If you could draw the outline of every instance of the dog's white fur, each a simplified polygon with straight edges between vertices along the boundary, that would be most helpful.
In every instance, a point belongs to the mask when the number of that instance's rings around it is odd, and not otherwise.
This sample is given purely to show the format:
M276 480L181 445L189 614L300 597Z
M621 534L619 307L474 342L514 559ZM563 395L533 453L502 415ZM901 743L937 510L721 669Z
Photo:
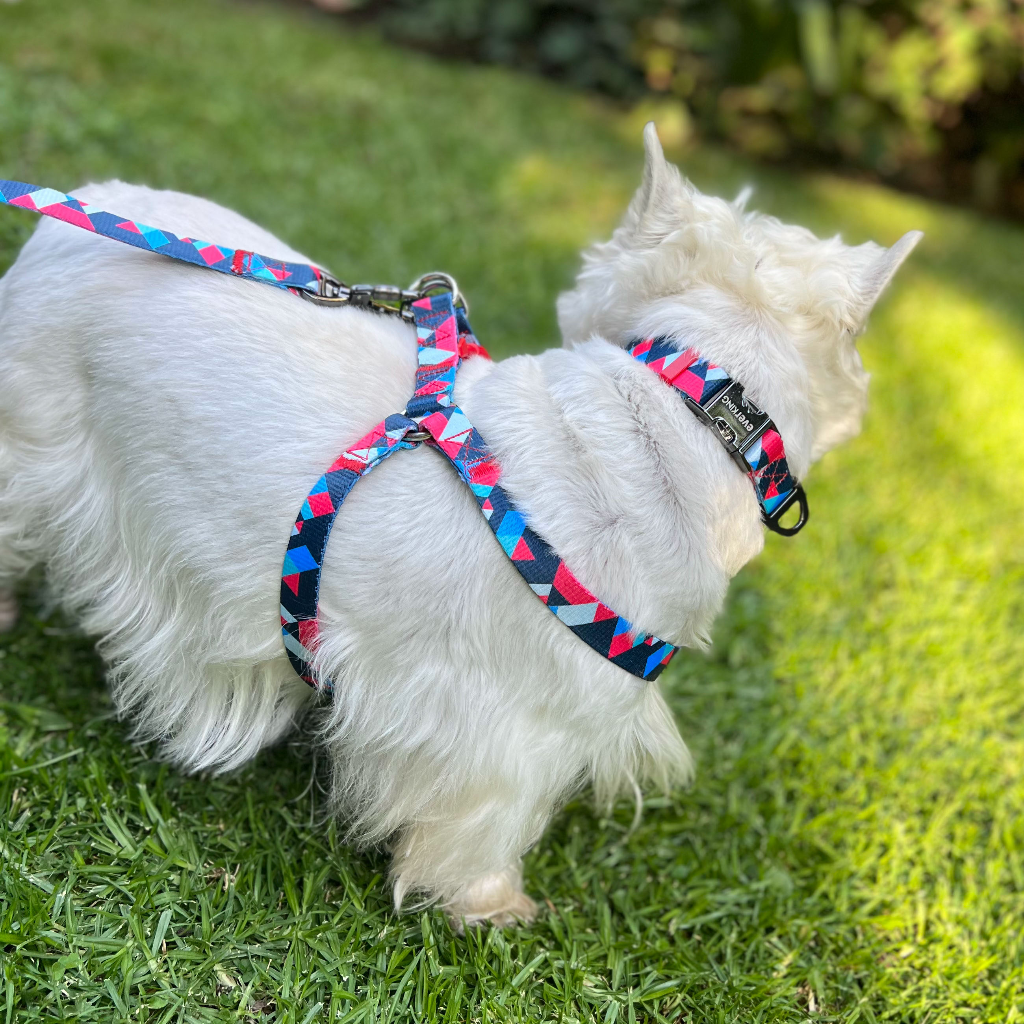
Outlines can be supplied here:
M410 397L416 341L409 325L362 311L322 309L273 289L197 270L46 220L0 283L0 584L44 562L53 593L101 643L118 708L184 768L230 770L288 732L316 697L290 669L281 645L277 593L283 550L296 512L310 486L337 454ZM494 364L471 358L458 375L456 398L496 452L507 489L533 525L596 594L635 623L679 644L703 645L732 575L762 548L763 532L751 485L669 388L621 349L634 336L668 334L729 369L780 427L795 474L858 429L868 382L853 344L875 299L919 237L913 232L888 251L870 243L852 248L699 193L666 163L650 125L644 181L613 240L590 250L575 290L558 300L566 347ZM394 839L393 885L398 905L407 893L442 901L456 920L528 920L536 909L522 890L519 861L565 796L589 779L603 801L648 779L666 787L690 776L690 758L657 687L625 674L579 641L531 594L493 539L468 491L437 452L421 449L392 458L354 488L334 527L323 571L321 671L335 679L336 695L323 708L319 737L331 753L336 803L363 840ZM93 205L183 234L293 260L306 259L244 218L202 199L111 182L76 193Z

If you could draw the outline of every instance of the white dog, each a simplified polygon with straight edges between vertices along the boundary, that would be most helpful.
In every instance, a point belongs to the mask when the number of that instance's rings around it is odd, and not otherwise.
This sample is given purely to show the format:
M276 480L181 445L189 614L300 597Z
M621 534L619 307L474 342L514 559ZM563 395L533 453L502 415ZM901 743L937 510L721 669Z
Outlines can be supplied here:
M56 597L101 644L118 708L183 768L230 770L294 728L317 698L285 659L277 612L282 555L298 508L314 482L340 453L387 415L403 409L413 389L417 341L409 324L364 310L320 308L278 290L188 267L51 220L42 223L0 285L0 584L43 562ZM794 475L859 430L868 381L854 344L873 303L920 236L913 231L888 250L870 243L851 248L700 193L669 166L649 125L643 183L611 241L590 249L575 289L558 300L565 347L494 363L472 357L459 372L455 398L495 452L506 489L534 527L591 591L629 620L679 645L703 645L732 576L763 547L763 530L753 488L712 434L655 374L622 351L629 339L668 335L727 369L779 426ZM362 840L394 839L393 894L439 900L456 922L530 920L537 908L522 890L520 859L566 796L589 780L603 801L648 779L666 786L689 777L691 761L660 692L599 656L540 605L496 543L467 489L440 455L422 448L395 456L355 487L333 526L322 579L320 665L336 684L316 733L331 755L336 803ZM175 232L290 260L309 261L241 216L198 198L111 182L75 193L92 205Z

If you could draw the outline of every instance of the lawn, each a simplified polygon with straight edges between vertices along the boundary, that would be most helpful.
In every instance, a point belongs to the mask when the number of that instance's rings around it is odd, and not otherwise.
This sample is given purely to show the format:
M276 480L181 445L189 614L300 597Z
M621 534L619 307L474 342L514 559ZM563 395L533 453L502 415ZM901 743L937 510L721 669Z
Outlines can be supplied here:
M1024 230L847 180L770 173L708 148L681 156L699 186L727 195L754 181L756 206L824 232L890 243L911 227L928 233L875 315L861 348L875 379L864 434L817 465L807 482L814 519L797 540L769 537L764 555L737 578L710 657L683 652L662 680L699 767L691 790L648 798L642 824L630 834L631 806L603 818L583 796L558 816L526 863L527 887L545 909L533 927L455 936L438 910L395 916L384 887L386 853L347 849L323 809L310 751L297 739L227 777L184 777L127 741L127 728L113 717L92 643L45 609L35 580L19 627L0 642L0 1024L28 1021L608 1021L1014 1021L1024 1016L1024 516L1019 454L1024 428ZM557 344L553 298L572 278L581 244L610 230L640 175L639 121L585 98L497 70L448 65L394 49L302 7L187 0L158 4L120 0L26 0L0 6L0 175L65 189L112 176L205 194L258 220L349 280L409 281L428 268L452 271L472 300L476 331L498 356ZM0 271L36 225L26 213L0 210Z

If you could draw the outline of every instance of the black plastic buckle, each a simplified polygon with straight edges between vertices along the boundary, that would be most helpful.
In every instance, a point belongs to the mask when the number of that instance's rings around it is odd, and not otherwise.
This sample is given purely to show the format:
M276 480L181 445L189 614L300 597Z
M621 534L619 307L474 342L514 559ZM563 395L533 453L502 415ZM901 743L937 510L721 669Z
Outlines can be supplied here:
M765 525L772 531L784 536L792 536L799 532L807 522L809 517L809 509L805 493L801 484L797 483L794 489L780 505L768 516L762 509L762 519ZM797 522L791 527L783 527L779 521L784 513L796 503L799 503L800 511L800 516Z

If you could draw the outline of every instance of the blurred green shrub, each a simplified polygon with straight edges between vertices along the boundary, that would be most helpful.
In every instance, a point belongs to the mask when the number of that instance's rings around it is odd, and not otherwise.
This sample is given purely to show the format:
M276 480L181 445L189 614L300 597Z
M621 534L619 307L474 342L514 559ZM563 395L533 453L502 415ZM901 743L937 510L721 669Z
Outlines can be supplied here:
M894 183L941 198L970 202L989 210L1024 216L1024 0L313 0L381 22L390 35L443 52L522 67L627 100L657 93L683 107L683 119L708 136L728 139L744 151L760 158L819 160L865 168Z

